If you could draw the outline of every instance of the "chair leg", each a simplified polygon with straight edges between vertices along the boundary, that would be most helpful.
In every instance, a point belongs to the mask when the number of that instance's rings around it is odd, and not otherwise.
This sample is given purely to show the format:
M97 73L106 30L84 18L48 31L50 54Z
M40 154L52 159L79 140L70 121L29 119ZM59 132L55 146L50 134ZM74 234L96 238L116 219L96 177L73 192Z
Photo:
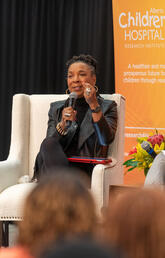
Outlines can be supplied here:
M2 247L2 224L3 224L1 220L0 222L0 247Z
M9 225L10 221L2 221L2 246L7 247L9 246Z

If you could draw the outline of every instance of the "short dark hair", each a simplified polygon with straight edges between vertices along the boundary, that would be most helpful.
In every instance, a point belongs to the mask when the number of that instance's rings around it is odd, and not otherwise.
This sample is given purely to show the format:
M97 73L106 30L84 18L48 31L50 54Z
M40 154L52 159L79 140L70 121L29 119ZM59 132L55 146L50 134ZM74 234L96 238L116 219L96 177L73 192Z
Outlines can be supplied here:
M76 62L82 62L90 66L93 73L94 74L98 73L97 72L97 60L90 55L81 54L78 56L74 56L69 60L66 62L66 66L67 72L71 64L75 63Z

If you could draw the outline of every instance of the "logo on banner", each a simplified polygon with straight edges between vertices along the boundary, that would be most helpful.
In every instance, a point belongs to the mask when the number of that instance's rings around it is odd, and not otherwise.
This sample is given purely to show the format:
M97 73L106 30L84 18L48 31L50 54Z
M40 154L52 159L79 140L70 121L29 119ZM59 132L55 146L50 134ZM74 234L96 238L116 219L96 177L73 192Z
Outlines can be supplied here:
M163 28L165 24L165 15L163 15L164 11L163 9L155 9L151 8L148 12L148 10L144 12L140 12L133 13L129 11L120 13L119 18L119 25L124 31L124 39L127 40L131 41L135 41L140 40L138 41L146 40L151 41L159 40L161 41L165 39Z

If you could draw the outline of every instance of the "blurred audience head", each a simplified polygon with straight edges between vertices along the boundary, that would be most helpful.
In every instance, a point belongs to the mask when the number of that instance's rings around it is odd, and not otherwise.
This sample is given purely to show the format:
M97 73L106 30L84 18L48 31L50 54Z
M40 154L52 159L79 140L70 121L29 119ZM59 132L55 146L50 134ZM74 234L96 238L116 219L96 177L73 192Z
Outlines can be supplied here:
M39 258L122 258L123 256L115 250L111 248L108 248L96 242L91 239L85 238L82 238L78 239L73 239L69 241L67 241L54 245L51 246L40 255Z
M130 258L132 257L137 258L159 258L165 257L165 243L164 245L165 237L165 192L160 190L142 189L140 190L131 190L127 193L123 193L123 195L115 199L111 204L105 214L104 228L103 233L105 242L117 248L120 248Z
M81 177L80 178L78 170L77 174L62 170L57 173L44 177L41 180L27 198L24 209L23 220L19 226L19 232L18 243L28 248L33 255L53 241L57 241L60 239L71 238L76 236L87 235L93 236L95 233L97 221L94 201Z

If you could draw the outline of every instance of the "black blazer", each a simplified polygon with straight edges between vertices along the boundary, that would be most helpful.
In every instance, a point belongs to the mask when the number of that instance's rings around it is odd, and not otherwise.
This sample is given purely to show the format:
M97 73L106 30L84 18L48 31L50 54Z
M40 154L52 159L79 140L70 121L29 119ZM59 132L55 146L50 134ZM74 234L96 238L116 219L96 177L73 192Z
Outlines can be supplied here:
M88 109L84 118L81 124L79 133L78 146L81 156L98 157L103 156L103 149L108 149L108 146L114 139L117 127L117 106L115 102L116 101L106 100L99 96L98 97L98 103L100 104L103 115L101 119L96 123L93 122L92 116L90 108ZM64 151L67 150L68 146L70 145L75 134L76 130L78 126L76 121L72 122L71 126L69 127L67 135L61 136L56 129L57 123L61 121L62 111L66 104L67 100L64 100L51 103L50 108L48 115L49 115L47 134L47 137L58 137Z

